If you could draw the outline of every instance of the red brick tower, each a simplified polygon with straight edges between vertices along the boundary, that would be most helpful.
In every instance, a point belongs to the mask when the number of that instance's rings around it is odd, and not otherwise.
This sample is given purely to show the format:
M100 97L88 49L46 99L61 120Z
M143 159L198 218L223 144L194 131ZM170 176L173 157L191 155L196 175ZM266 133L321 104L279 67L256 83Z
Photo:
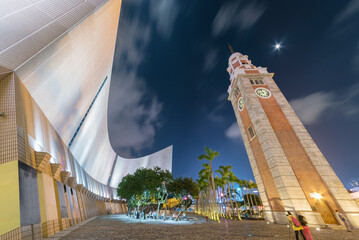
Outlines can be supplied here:
M231 53L227 70L230 76L231 85L228 90L230 100L232 104L255 178L263 203L267 220L271 222L287 223L285 211L299 212L306 217L309 223L313 225L342 224L334 213L335 209L343 212L354 227L359 227L359 207L351 197L322 154L282 93L274 81L272 73L268 73L266 68L254 66L245 54Z

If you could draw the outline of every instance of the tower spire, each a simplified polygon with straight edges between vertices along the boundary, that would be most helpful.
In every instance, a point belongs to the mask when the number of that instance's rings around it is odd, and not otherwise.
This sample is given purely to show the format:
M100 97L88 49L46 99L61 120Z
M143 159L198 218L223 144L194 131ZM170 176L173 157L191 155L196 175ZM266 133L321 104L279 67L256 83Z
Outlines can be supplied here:
M232 47L228 42L228 46L232 55L234 52Z

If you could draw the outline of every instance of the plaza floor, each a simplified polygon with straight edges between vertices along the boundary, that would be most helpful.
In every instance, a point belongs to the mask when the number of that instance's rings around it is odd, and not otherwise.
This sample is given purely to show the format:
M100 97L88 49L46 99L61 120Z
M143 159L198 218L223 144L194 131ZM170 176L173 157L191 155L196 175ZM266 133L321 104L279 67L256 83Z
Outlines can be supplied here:
M131 219L124 215L107 215L97 217L83 224L60 238L55 236L51 239L124 239L180 239L192 239L214 240L229 239L227 240L237 239L295 239L294 233L291 228L284 225L272 224L268 224L264 221L255 221L245 220L241 222L237 221L223 219L220 223L212 222L206 222L204 218L200 217L197 222L181 222L177 224L172 222L166 221L167 222L153 220L149 221ZM323 229L319 231L312 229L313 240L344 239L359 239L359 229L352 232L346 232L345 230Z

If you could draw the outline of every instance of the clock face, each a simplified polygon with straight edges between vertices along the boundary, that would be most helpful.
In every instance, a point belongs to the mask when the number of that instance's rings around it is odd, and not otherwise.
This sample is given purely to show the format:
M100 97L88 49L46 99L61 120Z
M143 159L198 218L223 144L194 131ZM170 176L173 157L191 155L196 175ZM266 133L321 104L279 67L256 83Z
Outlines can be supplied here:
M257 88L255 91L255 92L259 97L264 98L269 98L271 95L270 91L268 89L262 88Z
M243 97L240 97L238 101L238 108L241 112L243 110L244 106L244 101Z

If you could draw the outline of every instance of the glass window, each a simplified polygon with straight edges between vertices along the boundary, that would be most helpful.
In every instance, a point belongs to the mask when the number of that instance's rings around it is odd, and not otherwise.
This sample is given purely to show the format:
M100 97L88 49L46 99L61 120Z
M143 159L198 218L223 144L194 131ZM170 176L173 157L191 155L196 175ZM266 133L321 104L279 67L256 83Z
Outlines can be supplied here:
M249 125L248 129L248 133L250 137L250 141L251 140L255 137L255 133L251 125L250 127Z

